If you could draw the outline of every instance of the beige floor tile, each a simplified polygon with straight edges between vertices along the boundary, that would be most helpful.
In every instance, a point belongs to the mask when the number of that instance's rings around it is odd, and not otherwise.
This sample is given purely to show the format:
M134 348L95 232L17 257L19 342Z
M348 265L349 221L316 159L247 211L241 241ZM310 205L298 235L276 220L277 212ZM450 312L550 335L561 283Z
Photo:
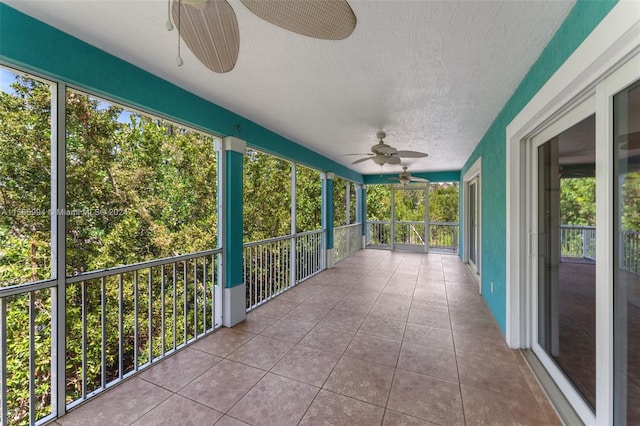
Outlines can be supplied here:
M356 332L354 331L339 329L319 324L310 331L299 343L299 344L325 350L342 354L346 349Z
M222 418L222 413L216 411L208 407L176 394L175 394L137 420L132 426L151 426L164 425L199 426L214 425L218 419Z
M357 332L391 339L394 340L402 340L405 330L406 322L389 320L381 317L371 316L367 316Z
M253 333L258 333L262 331L277 321L280 317L269 315L255 310L248 313L245 320L232 328L235 330L243 331Z
M546 419L532 395L527 398L502 394L497 394L487 390L479 389L470 386L462 385L462 396L464 403L464 409L467 425L528 425L535 426L547 424Z
M339 354L301 345L297 345L283 358L273 368L270 372L319 387L323 385L340 358Z
M290 302L276 298L273 299L255 309L259 313L268 315L272 316L281 317L296 308L299 304Z
M444 312L435 310L415 308L411 308L408 317L408 322L417 324L446 329L451 329L451 324L448 312Z
M456 353L463 353L497 359L506 362L517 363L516 358L514 356L515 351L510 350L503 339L495 336L490 336L469 332L459 332L454 330L453 333Z
M261 335L275 338L295 343L299 342L316 324L313 322L308 322L293 318L284 317L273 324L261 332Z
M215 425L218 426L245 426L248 424L244 422L243 422L228 415L224 415Z
M221 360L221 358L195 349L186 348L167 358L140 374L141 378L157 385L165 388L174 392L188 384L188 383Z
M366 315L371 309L375 301L376 300L354 300L354 296L348 296L344 298L333 307L333 309L352 313L357 314Z
M347 312L333 309L329 312L319 324L319 325L351 331L356 331L365 319L365 315Z
M428 297L420 297L414 296L412 302L411 308L425 309L430 310L434 310L447 313L449 312L448 305L445 299L439 299Z
M455 354L451 351L444 351L419 345L404 342L401 349L397 367L401 369L410 371L442 379L453 382L458 382L458 373Z
M427 326L411 323L407 323L403 342L420 345L439 350L444 351L454 352L453 340L451 330L440 328Z
M397 412L387 409L385 413L384 420L381 426L427 426L434 425L436 424L424 420L409 416L405 414Z
M299 425L364 426L378 425L382 420L384 409L346 396L333 393L322 389L315 399Z
M376 302L369 313L369 316L375 316L380 317L391 320L398 321L402 321L406 322L408 316L409 310L409 306L389 305Z
M320 389L316 387L270 373L264 377L229 411L229 415L251 424L270 425L277 426L296 425L302 418L307 409Z
M292 318L308 322L315 323L319 322L328 313L330 309L325 307L312 305L300 305L285 315L285 318Z
M414 291L413 287L407 290L403 293L395 293L392 288L387 285L380 296L376 301L377 304L386 305L397 306L410 307Z
M525 397L532 397L533 395L517 364L514 363L504 362L494 359L466 354L458 354L457 360L461 384L469 385L481 389L492 391L498 393L512 395L521 395Z
M398 369L395 374L387 408L425 420L440 424L464 425L464 418L459 385L435 378Z
M394 369L383 365L343 356L336 366L323 387L328 390L348 396L380 406L385 406L391 385Z
M228 359L232 360L264 370L270 370L294 345L294 343L274 338L259 335L249 342L228 356Z
M172 395L169 391L139 378L134 377L97 397L89 403L76 408L58 420L60 424L67 426L83 426L91 424L118 425L128 425L139 418Z
M396 366L401 345L401 341L393 340L366 334L357 333L352 340L344 354L354 358L381 364L392 367Z
M323 307L330 309L334 307L345 295L343 294L337 294L333 291L327 290L329 289L324 289L305 300L304 305L313 305Z
M179 391L179 394L208 406L222 412L226 412L250 389L262 378L265 372L256 368L228 360L222 360L222 361Z
M225 357L232 352L256 336L255 334L228 328L222 328L209 336L204 338L193 344L193 348L221 357Z

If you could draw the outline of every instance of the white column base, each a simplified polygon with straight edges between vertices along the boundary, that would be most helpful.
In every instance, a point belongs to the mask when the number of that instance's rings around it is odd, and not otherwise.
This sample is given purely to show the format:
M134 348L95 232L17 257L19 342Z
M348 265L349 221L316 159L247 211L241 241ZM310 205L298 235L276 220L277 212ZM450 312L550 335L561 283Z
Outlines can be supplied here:
M333 248L331 249L327 249L326 252L326 268L329 269L333 268L335 265L335 261L334 250Z
M226 327L232 327L245 320L246 318L246 284L242 283L242 284L229 288L223 288L223 320L222 325Z
M366 249L367 245L367 237L368 236L364 235L362 237L361 249Z

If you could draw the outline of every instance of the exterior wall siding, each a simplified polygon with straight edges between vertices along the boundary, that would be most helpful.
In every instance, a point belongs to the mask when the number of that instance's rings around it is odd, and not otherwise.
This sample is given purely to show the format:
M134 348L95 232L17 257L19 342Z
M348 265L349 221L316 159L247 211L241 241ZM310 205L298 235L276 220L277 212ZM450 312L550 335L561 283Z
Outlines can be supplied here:
M506 327L506 189L506 127L609 12L615 5L617 1L599 1L579 0L556 33L489 128L465 164L461 172L462 177L478 158L482 157L482 171L481 190L482 204L481 208L482 220L481 262L482 266L482 294L504 334ZM492 282L494 292L490 291ZM461 189L464 183L460 182Z

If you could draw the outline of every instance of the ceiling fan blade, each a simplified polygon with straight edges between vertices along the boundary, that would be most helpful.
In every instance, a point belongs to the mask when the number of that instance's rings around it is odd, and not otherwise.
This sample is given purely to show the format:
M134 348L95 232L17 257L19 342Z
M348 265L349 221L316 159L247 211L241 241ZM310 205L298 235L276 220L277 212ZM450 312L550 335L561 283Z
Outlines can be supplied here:
M401 164L401 158L397 155L392 155L388 157L388 161L385 163L393 165L397 165Z
M347 154L341 154L341 156L372 156L376 154L368 153L349 153Z
M414 176L410 177L410 180L416 182L429 182L429 180L424 178L416 177L412 177Z
M197 58L208 68L217 73L224 73L233 69L237 61L239 50L239 30L235 12L226 0L207 0L195 4L173 1L172 8L172 18L179 30L181 38Z
M352 164L357 164L374 158L372 155L371 157L367 157L356 160L351 163Z
M429 155L428 154L420 152L414 151L397 151L397 155L404 158L419 158L426 157Z
M321 0L311 1L289 0L268 1L260 0L240 0L249 10L259 17L273 24L290 31L303 35L315 38L329 40L341 40L346 38L354 31L356 24L356 16L346 0Z

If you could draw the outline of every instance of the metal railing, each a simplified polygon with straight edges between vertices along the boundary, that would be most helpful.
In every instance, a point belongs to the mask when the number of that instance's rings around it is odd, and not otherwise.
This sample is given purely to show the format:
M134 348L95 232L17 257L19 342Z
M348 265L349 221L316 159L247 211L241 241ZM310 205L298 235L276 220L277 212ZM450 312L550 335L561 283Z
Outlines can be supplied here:
M561 225L561 257L582 258L591 260L595 260L596 254L596 228L592 226ZM636 274L640 274L640 231L622 231L619 235L619 268L624 271Z
M425 245L424 237L425 235L425 223L417 221L397 221L393 223L393 231L390 221L367 221L367 244L373 246L384 248L389 248L392 244L419 245ZM429 249L435 251L457 253L458 249L458 240L459 224L456 222L431 222L427 224L428 228Z
M458 249L459 239L458 235L459 231L459 224L456 222L429 222L429 250L457 253Z
M264 303L300 282L320 272L325 268L324 230L316 230L301 233L248 243L244 243L244 255L243 259L244 279L246 286L246 309L249 311Z
M632 273L640 275L640 231L623 231L621 234L619 239L621 247L620 265L619 268Z
M334 228L334 260L336 264L362 248L362 230L361 223L357 223L355 224L345 225Z
M595 260L595 253L596 247L595 243L596 239L596 231L594 226L589 226L561 225L561 256L566 257L576 257Z
M394 244L413 245L425 246L425 222L415 221L397 221L393 223Z
M92 397L219 327L220 321L218 286L221 249L217 249L85 273L64 279L66 298L64 310L57 306L58 280L51 280L0 289L1 401L1 424L41 424L57 417L62 410L57 408L57 401L64 400L67 410ZM65 371L60 371L57 367L60 356L65 358ZM62 374L66 388L60 389L57 384ZM64 342L64 353L58 353L58 346ZM57 327L60 321L65 321L65 327ZM56 334L59 329L66 331L64 335Z
M391 223L388 221L368 221L366 225L367 226L367 230L366 234L367 238L367 245L380 246L391 246Z

